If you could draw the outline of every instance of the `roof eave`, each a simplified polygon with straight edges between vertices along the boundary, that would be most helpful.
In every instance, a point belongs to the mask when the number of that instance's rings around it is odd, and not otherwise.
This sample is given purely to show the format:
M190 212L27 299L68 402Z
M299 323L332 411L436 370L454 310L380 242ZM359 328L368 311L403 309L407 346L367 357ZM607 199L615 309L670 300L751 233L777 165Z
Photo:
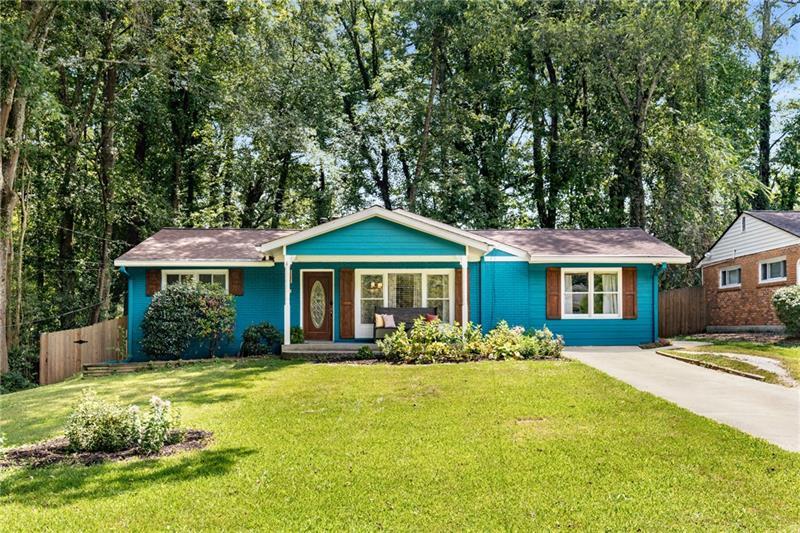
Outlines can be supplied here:
M250 260L238 259L226 260L220 259L208 260L204 259L178 260L156 259L140 260L118 259L114 261L114 267L124 267L128 268L133 267L170 268L188 268L211 267L221 268L240 267L269 267L274 266L275 262L270 260Z
M529 262L533 264L555 263L574 264L590 263L601 264L660 264L664 263L671 264L687 264L691 262L691 258L685 255L679 256L619 256L597 255L531 255Z
M402 212L391 211L381 207L374 206L347 216L262 244L258 248L261 252L266 252L322 235L374 217L378 217L447 240L486 252L493 247L475 236L465 236L451 227L447 229L421 221Z

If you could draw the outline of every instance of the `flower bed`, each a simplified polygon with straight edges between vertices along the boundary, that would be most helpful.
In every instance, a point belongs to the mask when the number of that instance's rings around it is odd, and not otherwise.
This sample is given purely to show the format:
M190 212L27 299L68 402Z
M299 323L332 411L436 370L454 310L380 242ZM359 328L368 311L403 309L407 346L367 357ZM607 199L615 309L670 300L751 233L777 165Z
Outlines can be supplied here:
M415 321L412 329L407 332L403 323L395 333L377 343L387 361L408 364L423 364L476 361L484 359L493 360L516 359L539 359L560 357L563 346L563 338L556 336L545 327L541 330L526 330L521 327L511 327L503 320L484 336L478 326L470 323L464 328L457 324L452 325L444 323L439 320L430 321L420 318Z

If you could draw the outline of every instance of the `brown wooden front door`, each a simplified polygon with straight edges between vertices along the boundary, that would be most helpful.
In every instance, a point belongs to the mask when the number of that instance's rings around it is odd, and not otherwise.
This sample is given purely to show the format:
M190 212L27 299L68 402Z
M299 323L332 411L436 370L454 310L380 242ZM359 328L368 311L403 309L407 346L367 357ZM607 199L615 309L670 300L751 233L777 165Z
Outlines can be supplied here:
M332 324L333 316L332 272L303 272L303 325L305 340L333 340L332 334L333 330Z

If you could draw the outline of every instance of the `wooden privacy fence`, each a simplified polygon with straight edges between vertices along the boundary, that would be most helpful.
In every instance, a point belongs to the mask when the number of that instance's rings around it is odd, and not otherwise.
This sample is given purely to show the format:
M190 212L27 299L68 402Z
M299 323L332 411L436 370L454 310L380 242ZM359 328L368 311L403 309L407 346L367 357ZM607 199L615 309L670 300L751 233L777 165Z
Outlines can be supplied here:
M40 386L60 382L81 371L84 364L124 359L126 355L126 316L80 328L44 333L40 336L40 357L39 378Z
M702 287L691 287L664 291L659 294L659 337L671 337L681 335L688 335L704 332L707 324L705 295Z

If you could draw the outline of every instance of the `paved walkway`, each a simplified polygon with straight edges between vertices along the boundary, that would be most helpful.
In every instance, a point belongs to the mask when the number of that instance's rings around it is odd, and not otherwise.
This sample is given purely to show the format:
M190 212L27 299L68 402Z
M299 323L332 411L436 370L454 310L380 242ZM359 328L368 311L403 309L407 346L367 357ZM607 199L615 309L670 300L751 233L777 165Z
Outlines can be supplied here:
M582 362L631 385L640 390L648 392L672 402L695 413L731 426L752 435L762 438L787 450L800 452L800 388L790 388L761 382L685 363L656 354L654 350L642 350L637 347L567 347L563 355Z

